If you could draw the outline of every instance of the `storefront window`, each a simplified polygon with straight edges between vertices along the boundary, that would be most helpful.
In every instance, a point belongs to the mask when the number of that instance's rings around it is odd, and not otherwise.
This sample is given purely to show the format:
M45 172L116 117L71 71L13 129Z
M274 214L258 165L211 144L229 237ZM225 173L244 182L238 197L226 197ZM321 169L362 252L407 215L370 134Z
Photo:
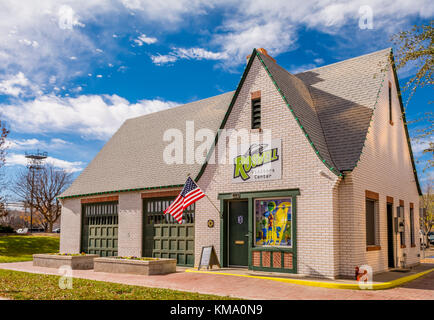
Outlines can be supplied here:
M255 246L281 246L292 247L292 198L281 198L279 199L255 199Z

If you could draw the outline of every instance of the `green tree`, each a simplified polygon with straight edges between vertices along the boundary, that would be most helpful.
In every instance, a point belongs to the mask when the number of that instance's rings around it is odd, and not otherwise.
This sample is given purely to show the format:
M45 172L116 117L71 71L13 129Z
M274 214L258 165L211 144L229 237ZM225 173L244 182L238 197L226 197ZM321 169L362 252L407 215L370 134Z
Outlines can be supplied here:
M414 26L409 30L400 32L392 36L392 40L397 48L395 55L397 62L396 67L399 69L412 64L415 64L417 68L416 74L408 81L403 89L409 92L406 106L418 88L426 87L432 86L433 82L434 50L434 40L433 21L426 25ZM418 122L423 123L422 127L416 130L415 140L424 141L428 141L428 146L424 149L424 153L434 155L434 143L432 138L433 132L433 112L427 112L424 116L412 122ZM434 167L434 157L428 160L425 170Z
M421 224L421 228L425 233L426 236L428 232L432 231L434 224L434 198L433 189L431 183L429 183L426 188L426 192L422 195L421 200L422 207L423 209L421 218L420 222Z

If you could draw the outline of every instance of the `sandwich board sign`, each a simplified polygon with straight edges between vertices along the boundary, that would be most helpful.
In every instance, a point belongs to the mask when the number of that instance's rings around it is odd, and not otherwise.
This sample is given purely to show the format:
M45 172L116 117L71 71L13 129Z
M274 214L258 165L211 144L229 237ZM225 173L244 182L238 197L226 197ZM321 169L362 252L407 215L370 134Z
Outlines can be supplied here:
M216 265L220 268L221 267L219 262L215 251L214 246L205 246L203 247L202 248L201 255L198 268L199 271L201 267L205 267L206 265L207 269L212 269L212 265Z

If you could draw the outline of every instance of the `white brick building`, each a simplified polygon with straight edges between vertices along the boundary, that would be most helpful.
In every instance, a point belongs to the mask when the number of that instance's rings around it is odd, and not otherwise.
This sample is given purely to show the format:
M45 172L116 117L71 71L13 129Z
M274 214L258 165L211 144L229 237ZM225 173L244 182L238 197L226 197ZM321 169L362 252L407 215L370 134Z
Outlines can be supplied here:
M390 48L294 75L281 68L263 49L253 51L236 91L134 119L127 120L67 191L62 195L61 252L75 252L83 251L107 255L172 257L177 259L179 265L198 265L202 246L214 245L222 266L238 266L259 270L296 273L320 277L353 276L355 266L369 264L376 273L395 267L410 266L419 263L419 187ZM240 150L247 145L240 140L234 144L240 148L235 156L248 156L257 167L235 165L228 148L235 143L221 136L214 141L218 145L207 154L212 159L225 149L224 163L166 164L162 157L169 142L163 142L164 131L172 127L187 135L186 121L194 121L195 129L235 129L245 137L258 136L260 141L249 141L247 152ZM181 190L188 173L207 195L184 213L184 222L180 225L161 213Z

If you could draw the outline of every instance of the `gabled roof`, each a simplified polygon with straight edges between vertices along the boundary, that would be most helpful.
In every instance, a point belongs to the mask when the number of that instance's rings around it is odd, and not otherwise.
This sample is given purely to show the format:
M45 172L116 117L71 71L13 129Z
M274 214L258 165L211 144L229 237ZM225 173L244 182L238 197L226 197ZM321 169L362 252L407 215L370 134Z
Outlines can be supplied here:
M259 52L258 53L271 76L281 90L286 101L316 149L319 155L328 167L340 172L354 169L360 156L382 81L390 53L390 48L376 52L293 75L278 65L271 59Z
M189 173L193 176L197 175L201 168L201 164L176 164L166 165L163 159L163 150L169 143L163 141L164 132L169 128L178 129L185 135L187 120L194 120L195 130L206 128L216 131L221 123L234 93L230 92L220 95L158 112L126 120L123 124L73 183L59 198L75 196L92 195L123 191L152 189L162 187L177 187L183 185Z
M371 118L384 77L384 72L388 63L390 52L390 48L308 71L295 75L308 86L314 102L330 155L339 171L353 170L361 154Z
M375 108L391 50L386 49L294 75L279 66L274 60L254 49L236 91L227 93L167 110L127 120L68 189L59 198L75 197L116 192L180 186L184 184L187 174L191 174L197 182L208 164L178 164L166 165L163 160L163 151L167 144L161 140L166 129L175 128L184 133L186 120L195 120L195 129L208 128L216 131L225 127L226 122L254 59L259 58L286 104L319 158L335 174L342 175L344 171L352 171L359 160L373 112ZM415 177L419 192L420 190L410 145L409 146ZM218 140L218 134L215 138L214 147ZM408 132L404 122L406 135L408 139Z

